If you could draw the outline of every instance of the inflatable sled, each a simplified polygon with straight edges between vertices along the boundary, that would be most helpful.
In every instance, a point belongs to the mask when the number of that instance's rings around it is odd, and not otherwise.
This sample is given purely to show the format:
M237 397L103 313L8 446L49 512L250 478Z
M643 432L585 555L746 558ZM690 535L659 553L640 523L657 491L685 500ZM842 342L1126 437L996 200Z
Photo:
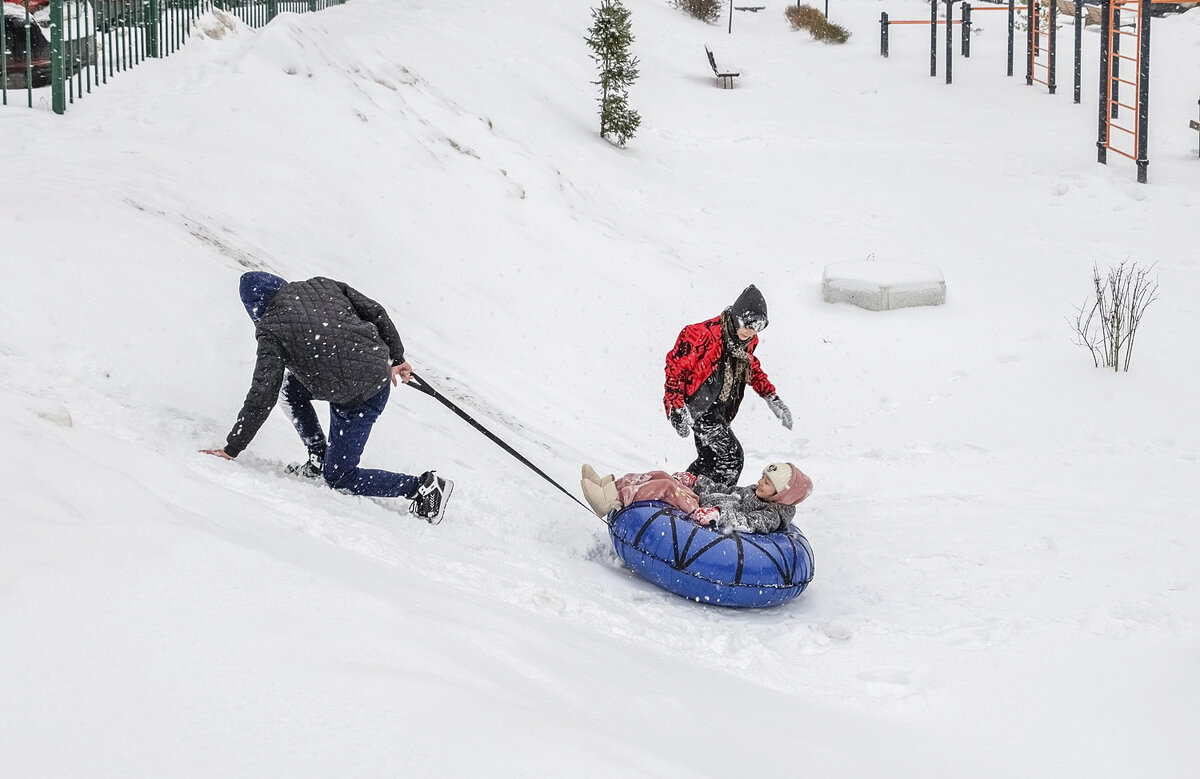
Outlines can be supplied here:
M650 582L669 591L695 601L733 607L769 607L791 601L805 589L813 577L814 561L811 547L802 533L791 524L785 531L767 534L734 533L728 536L698 525L679 509L662 501L637 501L607 516L610 536L618 555L629 568Z

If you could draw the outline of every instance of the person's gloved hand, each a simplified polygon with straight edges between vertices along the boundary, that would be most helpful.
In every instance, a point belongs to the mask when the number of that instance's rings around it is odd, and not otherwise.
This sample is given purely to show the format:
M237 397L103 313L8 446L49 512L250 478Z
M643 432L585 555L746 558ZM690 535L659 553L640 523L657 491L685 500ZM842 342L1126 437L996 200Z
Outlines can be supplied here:
M686 437L692 433L691 429L693 422L690 412L686 406L682 406L677 408L672 409L669 415L669 419L678 434L682 437Z
M691 517L698 524L702 526L715 528L719 515L719 509L715 507L701 507L692 512Z
M675 480L684 486L690 488L695 487L697 480L696 474L686 471L675 473L671 475Z
M779 398L777 394L771 394L765 398L767 404L772 412L782 423L785 428L792 429L793 424L792 415L786 404Z

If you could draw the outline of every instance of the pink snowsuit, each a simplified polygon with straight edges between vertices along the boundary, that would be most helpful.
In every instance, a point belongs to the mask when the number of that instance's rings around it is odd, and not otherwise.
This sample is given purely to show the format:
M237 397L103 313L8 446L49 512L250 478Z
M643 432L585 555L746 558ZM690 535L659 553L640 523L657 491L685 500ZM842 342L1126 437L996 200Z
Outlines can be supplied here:
M680 483L672 475L660 470L644 473L632 473L616 479L615 483L622 505L627 506L636 501L653 500L663 501L689 514L699 509L699 500L697 494L690 488Z

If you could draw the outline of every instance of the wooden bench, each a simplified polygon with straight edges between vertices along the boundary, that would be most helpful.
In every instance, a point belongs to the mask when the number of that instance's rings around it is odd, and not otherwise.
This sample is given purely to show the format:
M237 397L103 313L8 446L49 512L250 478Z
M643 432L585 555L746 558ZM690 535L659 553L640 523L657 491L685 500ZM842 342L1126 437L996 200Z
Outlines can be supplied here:
M766 6L759 5L761 6L735 6L734 9L740 11L747 11L756 13L761 10L765 9Z
M1099 5L1091 5L1085 4L1083 12L1084 14L1084 26L1095 25L1099 26L1102 22L1101 9ZM1058 0L1058 9L1060 14L1074 18L1076 10L1076 3L1071 0Z
M719 69L715 61L715 58L711 50L705 45L705 49L709 63L720 84L724 88L732 88L734 84L733 79L739 76L740 72L724 72Z
M1200 121L1196 120L1189 120L1189 125L1190 129L1192 129L1196 131L1200 131ZM1200 151L1200 149L1197 150Z

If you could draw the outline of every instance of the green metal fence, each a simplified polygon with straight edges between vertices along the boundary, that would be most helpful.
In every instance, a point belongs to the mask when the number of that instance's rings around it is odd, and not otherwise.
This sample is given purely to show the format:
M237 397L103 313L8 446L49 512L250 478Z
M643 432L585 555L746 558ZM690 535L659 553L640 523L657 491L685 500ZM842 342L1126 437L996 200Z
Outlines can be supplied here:
M3 44L0 48L0 101L4 106L24 93L25 103L32 108L35 94L48 89L53 112L63 114L69 104L107 83L110 78L149 59L165 57L179 50L190 36L196 19L217 9L235 15L251 27L263 27L281 12L304 13L342 4L347 0L0 0L3 4Z

